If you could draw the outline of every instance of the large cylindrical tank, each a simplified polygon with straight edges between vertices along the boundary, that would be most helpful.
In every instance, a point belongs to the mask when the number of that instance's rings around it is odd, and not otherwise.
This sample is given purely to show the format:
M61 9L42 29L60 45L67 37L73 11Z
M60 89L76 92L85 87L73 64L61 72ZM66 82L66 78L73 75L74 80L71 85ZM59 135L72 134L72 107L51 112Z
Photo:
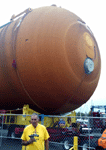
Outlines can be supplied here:
M30 108L34 109L34 110L44 114L60 114L68 112L73 110L79 107L87 101L92 95L97 86L100 75L100 70L101 64L99 50L97 43L93 34L87 25L77 16L71 12L62 8L52 6L48 6L35 9L8 24L0 29L0 109L10 109L21 108L25 104L29 104Z

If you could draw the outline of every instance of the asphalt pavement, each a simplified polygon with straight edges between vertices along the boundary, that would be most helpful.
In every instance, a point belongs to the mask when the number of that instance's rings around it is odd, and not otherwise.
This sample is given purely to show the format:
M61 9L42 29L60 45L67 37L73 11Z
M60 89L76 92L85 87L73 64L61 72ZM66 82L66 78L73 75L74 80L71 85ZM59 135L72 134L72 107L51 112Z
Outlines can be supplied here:
M13 139L9 138L11 139L7 138L2 138L4 139L0 139L0 150L22 150L21 141L22 140L17 139ZM49 145L50 148L48 149L53 150L58 150L56 149L61 150L62 150L62 148L59 144L55 144L51 143Z
M0 139L0 150L22 150L21 141L21 140L12 139L6 138L8 139L4 138L2 139Z

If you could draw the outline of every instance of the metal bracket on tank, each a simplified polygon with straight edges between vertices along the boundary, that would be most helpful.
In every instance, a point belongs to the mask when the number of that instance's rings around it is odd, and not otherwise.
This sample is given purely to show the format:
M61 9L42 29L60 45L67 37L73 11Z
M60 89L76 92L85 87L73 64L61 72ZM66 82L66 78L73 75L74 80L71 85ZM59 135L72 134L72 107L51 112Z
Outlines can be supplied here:
M34 9L31 8L29 8L24 11L15 16L16 15L12 15L11 20L10 18L10 22L11 22L18 17L24 14L26 14L32 11Z

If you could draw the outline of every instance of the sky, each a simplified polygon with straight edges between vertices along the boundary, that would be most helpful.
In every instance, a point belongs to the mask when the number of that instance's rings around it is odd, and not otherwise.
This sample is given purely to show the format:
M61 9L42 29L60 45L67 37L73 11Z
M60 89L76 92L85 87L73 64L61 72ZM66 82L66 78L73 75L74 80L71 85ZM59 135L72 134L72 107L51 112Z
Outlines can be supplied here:
M89 26L93 33L95 37L99 47L101 58L101 73L99 82L97 87L94 93L91 97L86 104L85 104L80 108L76 110L85 112L90 109L91 105L106 105L106 94L105 96L106 91L105 87L106 83L106 66L105 68L106 60L106 36L105 38L106 32L106 1L104 0L61 0L37 0L39 1L31 0L2 0L0 4L0 26L1 26L5 24L10 21L11 16L14 14L16 15L22 12L28 8L36 9L36 8L44 6L49 6L53 4L56 4L59 8L61 5L61 7L66 9L74 13L78 16Z

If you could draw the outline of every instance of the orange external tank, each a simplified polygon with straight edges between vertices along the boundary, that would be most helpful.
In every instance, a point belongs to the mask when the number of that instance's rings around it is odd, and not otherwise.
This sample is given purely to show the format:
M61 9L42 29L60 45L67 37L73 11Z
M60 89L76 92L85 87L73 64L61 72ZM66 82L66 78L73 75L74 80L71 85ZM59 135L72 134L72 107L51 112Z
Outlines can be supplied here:
M12 18L10 23L0 28L0 109L13 109L23 107L24 104L29 104L30 108L44 114L60 114L68 112L73 110L79 107L87 101L91 97L97 86L100 75L101 62L100 58L99 49L97 43L93 34L89 28L82 19L77 16L71 12L62 8L51 6L46 6L48 7L43 7L32 10L26 11L25 14L17 19Z

